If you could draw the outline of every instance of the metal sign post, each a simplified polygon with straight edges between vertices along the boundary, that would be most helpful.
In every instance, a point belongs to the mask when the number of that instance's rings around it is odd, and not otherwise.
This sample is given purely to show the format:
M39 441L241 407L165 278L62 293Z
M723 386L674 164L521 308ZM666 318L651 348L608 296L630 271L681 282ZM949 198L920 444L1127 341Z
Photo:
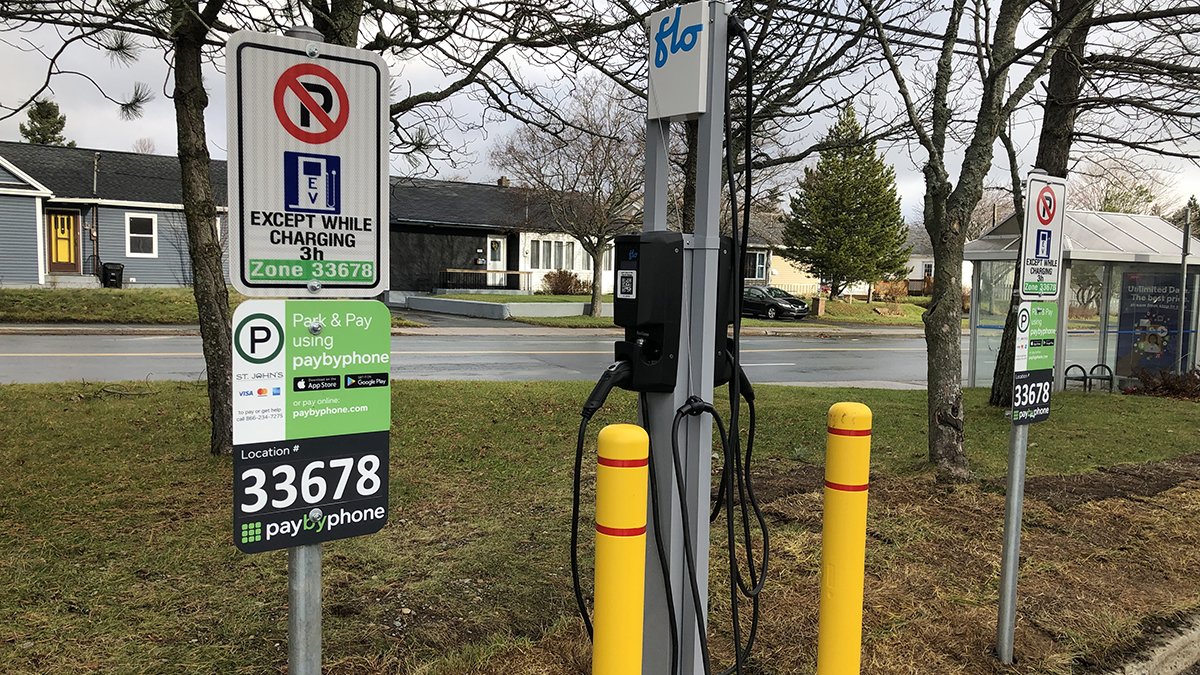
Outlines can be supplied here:
M1016 620L1016 601L1021 530L1029 425L1049 419L1051 393L1053 388L1059 318L1058 298L1061 275L1062 223L1065 206L1065 186L1063 180L1041 173L1029 175L1026 193L1028 197L1022 241L1020 291L1022 301L1019 309L1014 357L1013 398L1010 438L996 649L1000 662L1012 665Z
M321 673L321 542L375 532L387 523L390 420L390 311L375 301L264 300L243 302L234 315L233 484L233 535L239 549L248 553L288 548L289 672L301 675ZM335 298L375 296L389 287L387 97L389 78L386 65L376 53L324 44L320 34L308 27L295 27L286 37L243 31L230 37L226 52L229 144L230 277L236 290L251 296Z
M655 13L649 19L650 45L644 231L666 231L669 120L699 119L695 233L684 236L684 297L676 387L673 393L648 394L643 419L649 424L653 469L657 474L664 546L667 553L680 643L679 675L704 673L698 637L699 625L707 625L709 538L708 505L711 481L712 421L708 416L691 416L684 422L680 448L683 454L684 486L701 606L693 605L683 551L684 543L678 493L673 477L671 429L676 410L693 394L711 402L713 394L715 329L723 125L722 113L725 88L727 12L723 1L693 3ZM656 546L647 545L643 673L657 675L670 672L671 641L665 592ZM653 522L646 541L654 542Z

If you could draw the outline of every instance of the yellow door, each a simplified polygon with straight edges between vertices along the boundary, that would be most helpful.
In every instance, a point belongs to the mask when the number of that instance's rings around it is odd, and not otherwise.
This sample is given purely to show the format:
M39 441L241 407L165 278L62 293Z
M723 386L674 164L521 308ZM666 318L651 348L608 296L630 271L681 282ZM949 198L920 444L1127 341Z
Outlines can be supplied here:
M66 212L48 212L46 215L49 234L49 272L79 272L78 231L78 214Z

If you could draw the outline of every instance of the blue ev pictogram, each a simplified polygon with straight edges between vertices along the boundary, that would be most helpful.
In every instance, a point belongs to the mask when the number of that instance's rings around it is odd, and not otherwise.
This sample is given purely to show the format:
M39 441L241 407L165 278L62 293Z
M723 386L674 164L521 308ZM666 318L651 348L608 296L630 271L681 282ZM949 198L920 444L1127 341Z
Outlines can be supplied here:
M681 7L676 6L673 16L667 16L661 20L655 38L655 47L654 64L656 68L661 68L666 65L669 56L681 51L687 52L694 48L698 41L699 35L703 29L703 25L699 23L692 25L680 30Z
M284 207L286 211L305 213L340 214L340 157L336 156L284 151Z

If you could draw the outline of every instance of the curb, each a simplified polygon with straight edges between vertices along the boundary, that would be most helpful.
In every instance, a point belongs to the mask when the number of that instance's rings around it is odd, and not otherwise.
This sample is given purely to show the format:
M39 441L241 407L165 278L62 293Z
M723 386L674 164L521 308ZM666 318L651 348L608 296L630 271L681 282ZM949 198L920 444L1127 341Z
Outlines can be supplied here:
M172 326L111 324L77 325L65 325L44 324L40 325L0 325L0 335L93 335L116 336L136 335L149 336L200 336L199 326L194 325Z
M1163 642L1149 648L1140 655L1139 660L1110 671L1105 675L1180 675L1195 665L1200 663L1200 614L1181 625L1169 631Z

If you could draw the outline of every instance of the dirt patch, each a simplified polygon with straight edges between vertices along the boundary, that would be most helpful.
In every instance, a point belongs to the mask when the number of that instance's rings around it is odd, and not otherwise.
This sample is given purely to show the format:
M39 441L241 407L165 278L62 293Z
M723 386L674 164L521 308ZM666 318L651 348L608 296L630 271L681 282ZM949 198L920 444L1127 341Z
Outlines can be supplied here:
M1092 473L1058 476L1040 476L1027 479L1025 492L1026 498L1035 498L1043 501L1060 511L1085 503L1112 498L1129 499L1152 497L1188 481L1200 481L1200 454L1194 454L1167 461L1106 467Z

